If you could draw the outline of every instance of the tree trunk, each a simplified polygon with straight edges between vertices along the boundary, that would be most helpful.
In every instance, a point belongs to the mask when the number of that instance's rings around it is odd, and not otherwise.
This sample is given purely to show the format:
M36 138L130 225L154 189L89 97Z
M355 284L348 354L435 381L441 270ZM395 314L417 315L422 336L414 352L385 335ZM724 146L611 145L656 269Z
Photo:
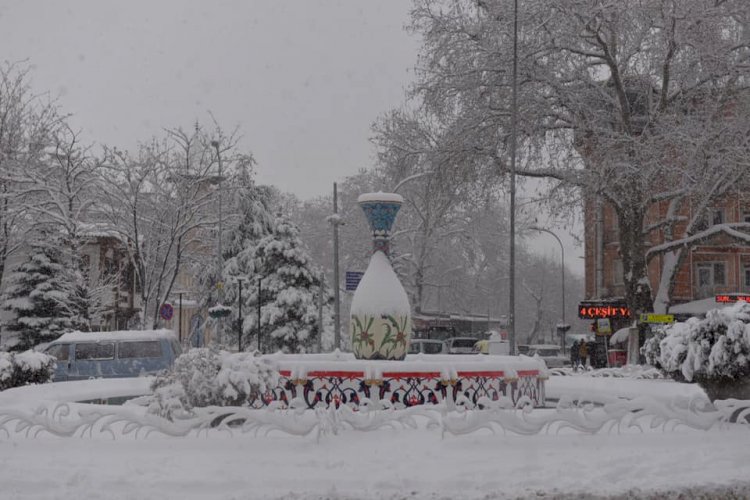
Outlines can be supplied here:
M636 319L640 313L652 311L652 302L650 284L648 279L644 240L642 234L645 215L645 208L634 203L621 207L618 212L620 231L620 253L622 258L625 289L625 300L631 312L631 318Z

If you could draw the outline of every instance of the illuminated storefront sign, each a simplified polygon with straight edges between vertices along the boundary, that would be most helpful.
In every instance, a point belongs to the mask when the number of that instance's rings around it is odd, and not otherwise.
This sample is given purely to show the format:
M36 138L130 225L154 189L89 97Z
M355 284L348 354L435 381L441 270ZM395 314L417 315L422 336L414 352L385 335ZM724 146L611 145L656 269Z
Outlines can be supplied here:
M720 303L734 303L740 301L750 302L750 294L721 294L715 296L715 302Z
M581 302L578 307L578 316L582 319L598 319L602 318L619 319L625 319L630 318L630 311L625 303L601 302Z

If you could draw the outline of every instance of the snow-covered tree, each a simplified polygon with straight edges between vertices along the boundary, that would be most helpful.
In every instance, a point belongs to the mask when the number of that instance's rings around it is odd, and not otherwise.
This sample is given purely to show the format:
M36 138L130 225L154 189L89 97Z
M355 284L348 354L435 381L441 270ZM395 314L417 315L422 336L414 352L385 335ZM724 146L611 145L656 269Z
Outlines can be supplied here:
M60 113L55 103L48 100L44 94L35 93L31 88L29 75L30 65L23 63L1 63L0 68L0 281L4 275L8 258L21 247L33 221L26 210L36 202L32 195L22 195L20 182L25 173L33 171L46 159L47 148L53 145L53 137L64 118Z
M318 323L318 304L319 278L314 271L312 263L299 237L299 229L285 217L280 217L276 223L273 233L263 238L258 244L255 251L255 272L246 301L248 314L244 319L243 330L249 334L257 332L257 316L252 313L260 300L261 312L261 343L265 350L282 350L286 352L306 352L313 346L319 334ZM258 291L258 280L260 280L260 298Z
M4 329L16 337L15 350L24 350L32 348L40 343L51 342L66 332L87 328L88 322L82 315L71 271L64 259L59 239L44 233L39 240L32 244L27 260L18 266L9 277L9 284L2 297L3 308L13 316L4 322Z
M219 291L213 286L202 287L209 292L204 298L203 303L210 307L221 301L224 305L232 308L230 324L236 325L239 320L239 289L238 280L244 280L245 290L243 297L244 317L253 314L247 303L248 290L256 273L256 263L255 256L258 244L263 238L272 233L274 226L274 218L272 210L274 191L266 186L258 186L253 183L248 171L240 171L236 181L239 187L235 193L232 222L226 233L223 250L223 288ZM240 344L233 327L231 332L226 332L221 342L225 345ZM209 267L201 276L201 282L209 284L216 283L215 273ZM250 337L255 332L246 332L246 326L243 330L243 339ZM243 347L248 344L243 340Z
M86 219L90 218L98 184L97 163L89 153L88 148L81 144L79 134L63 123L52 138L54 146L50 147L48 157L34 169L27 169L19 177L19 190L23 196L32 198L35 202L28 205L27 212L34 217L36 227L59 235L61 258L65 264L70 278L76 291L73 302L79 313L87 321L91 320L92 312L100 308L101 295L96 292L102 285L106 285L107 277L101 277L100 282L90 286L81 251L85 238Z
M648 253L650 235L684 222L676 209L684 202L699 207L722 195L747 166L749 124L747 99L750 52L750 19L745 0L660 2L602 2L590 0L530 0L518 3L519 139L517 173L550 181L549 201L578 206L583 195L612 204L618 219L626 298L634 313L652 307L646 271L650 257L688 247L702 237L673 238L669 246ZM453 146L448 149L467 158L460 166L493 165L501 172L509 171L511 90L509 68L513 68L513 2L509 0L469 1L417 0L412 12L414 29L424 36L424 47L413 93L424 107L439 116L456 113ZM673 201L673 205L654 224L647 224L648 217ZM730 229L724 233L746 240L746 235ZM674 269L679 255L663 261Z
M101 171L104 187L101 191L103 216L111 227L126 243L125 247L135 272L141 304L140 325L148 329L157 321L159 305L167 301L183 267L191 259L216 267L212 242L217 240L214 232L218 225L217 203L219 178L217 174L218 158L212 143L217 136L223 161L228 165L233 161L235 138L223 136L220 129L208 133L196 125L195 131L187 132L180 128L168 131L165 139L143 144L136 155L114 149L109 150Z

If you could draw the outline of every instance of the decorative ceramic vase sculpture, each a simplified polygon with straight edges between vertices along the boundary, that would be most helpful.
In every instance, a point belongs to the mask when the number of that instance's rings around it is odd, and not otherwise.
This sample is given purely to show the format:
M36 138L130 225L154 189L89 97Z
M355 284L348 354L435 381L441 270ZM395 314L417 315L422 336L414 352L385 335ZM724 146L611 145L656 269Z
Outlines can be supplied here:
M351 309L350 329L354 354L359 359L377 359L400 360L405 357L411 335L411 311L407 295L392 267L389 258L390 231L403 200L401 195L380 192L364 194L358 197L358 202L365 213L373 233L373 254L367 269L354 294Z

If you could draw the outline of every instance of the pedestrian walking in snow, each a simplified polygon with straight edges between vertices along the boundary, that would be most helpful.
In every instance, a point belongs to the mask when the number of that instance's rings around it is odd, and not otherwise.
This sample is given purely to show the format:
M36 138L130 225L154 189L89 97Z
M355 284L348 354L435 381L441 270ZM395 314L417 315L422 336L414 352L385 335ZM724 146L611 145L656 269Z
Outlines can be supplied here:
M588 346L586 342L585 341L581 341L579 349L579 362L581 366L586 367L588 356Z
M578 341L574 341L570 349L570 353L571 365L574 370L576 370L578 365L579 357L579 345Z

